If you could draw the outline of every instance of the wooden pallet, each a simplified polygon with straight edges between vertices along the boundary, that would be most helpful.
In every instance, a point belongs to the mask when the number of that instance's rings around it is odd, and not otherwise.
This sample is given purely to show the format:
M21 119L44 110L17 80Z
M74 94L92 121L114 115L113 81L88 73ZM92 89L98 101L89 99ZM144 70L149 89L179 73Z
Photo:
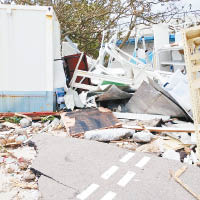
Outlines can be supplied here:
M188 78L189 80L190 89L192 104L193 116L197 141L197 153L199 161L200 159L200 131L199 133L200 125L199 127L200 121L200 26L196 26L191 28L183 30L184 49L184 53Z

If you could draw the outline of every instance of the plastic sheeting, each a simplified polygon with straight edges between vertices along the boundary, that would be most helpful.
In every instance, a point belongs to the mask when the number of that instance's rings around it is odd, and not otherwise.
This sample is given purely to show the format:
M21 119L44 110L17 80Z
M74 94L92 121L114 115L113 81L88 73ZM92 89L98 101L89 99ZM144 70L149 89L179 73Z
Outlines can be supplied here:
M182 72L178 69L170 78L168 82L165 85L164 89L168 92L169 92L172 97L185 109L189 112L192 108L191 106L191 102L189 86L188 81L186 75L182 74Z

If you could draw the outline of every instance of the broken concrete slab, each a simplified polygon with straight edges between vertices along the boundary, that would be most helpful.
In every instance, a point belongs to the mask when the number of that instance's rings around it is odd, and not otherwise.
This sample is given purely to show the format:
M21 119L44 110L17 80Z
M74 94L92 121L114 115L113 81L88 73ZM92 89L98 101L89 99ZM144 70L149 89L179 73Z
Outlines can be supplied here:
M97 174L100 176L102 172L102 167L106 169L111 158L115 160L119 160L119 156L123 156L124 151L122 149L103 143L92 141L73 138L65 138L52 136L42 135L42 134L36 136L33 140L37 146L39 153L37 159L33 160L32 168L39 171L44 174L51 177L56 180L65 185L69 185L73 188L80 188L80 186L86 184L90 185L90 180L86 180L91 176L94 182ZM47 156L48 153L51 152L51 156ZM100 154L103 150L104 154ZM97 155L98 155L98 159L95 159ZM69 177L71 173L71 178Z
M115 128L111 129L96 130L85 132L84 137L86 139L100 141L106 142L119 140L128 138L132 137L135 132L134 130L122 128Z
M114 191L116 194L118 199L132 200L133 195L137 199L147 199L146 192L140 192L143 191L148 191L148 199L151 200L159 199L166 200L172 199L181 200L184 198L188 200L193 200L193 197L170 177L170 170L175 171L184 165L179 162L156 157L149 154L129 152L123 149L110 145L93 141L70 138L63 139L63 138L41 134L36 136L33 140L38 148L38 155L31 167L43 174L39 180L39 188L45 200L55 200L55 194L58 194L59 199L77 199L77 193L80 194L92 184L97 184L99 188L87 198L89 200L100 199L109 191ZM195 193L200 193L199 182L200 175L199 168L192 166L188 166L188 170L180 177ZM117 184L119 181L128 171L133 171L135 175L123 189ZM108 179L102 178L103 174L113 166L117 166L117 171ZM122 158L130 153L133 156L125 163ZM148 159L147 165L142 165L144 159Z
M78 190L71 188L50 178L43 175L39 178L38 183L40 191L42 191L42 200L51 200L60 199L58 200L76 199L76 197L79 192Z

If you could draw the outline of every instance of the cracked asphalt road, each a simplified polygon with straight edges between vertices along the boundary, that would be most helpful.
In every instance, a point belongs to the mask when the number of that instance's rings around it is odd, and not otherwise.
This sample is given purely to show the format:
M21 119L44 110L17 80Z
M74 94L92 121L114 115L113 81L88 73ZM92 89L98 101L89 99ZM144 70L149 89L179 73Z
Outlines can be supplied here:
M157 157L151 154L132 152L108 144L80 139L60 137L42 134L36 136L33 140L37 146L38 150L38 154L31 167L43 174L39 179L39 188L42 194L44 200L65 200L69 199L78 200L134 200L132 199L141 200L190 200L194 199L192 196L170 177L170 172L175 171L185 164L178 162ZM187 170L180 178L185 183L195 192L200 194L200 189L199 185L200 181L200 169L194 166L188 166Z

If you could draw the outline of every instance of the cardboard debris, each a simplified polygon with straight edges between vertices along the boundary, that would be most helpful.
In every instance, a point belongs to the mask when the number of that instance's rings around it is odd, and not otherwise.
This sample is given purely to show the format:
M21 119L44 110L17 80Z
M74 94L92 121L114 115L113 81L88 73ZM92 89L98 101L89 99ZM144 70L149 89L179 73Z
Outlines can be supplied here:
M188 147L188 145L185 145L181 142L173 138L169 137L165 137L157 136L150 142L146 144L139 146L136 150L136 151L145 152L157 153L161 153L165 152L169 150L174 150L174 151L178 150L183 149L186 147Z
M175 150L175 151L180 149L184 149L185 147L189 147L190 145L183 144L182 142L177 139L175 139L172 137L163 137L162 140L163 151L170 150Z
M136 151L140 152L151 153L161 153L163 148L162 146L162 142L161 139L157 138L159 139L156 139L152 140L152 142L142 145L136 148Z

